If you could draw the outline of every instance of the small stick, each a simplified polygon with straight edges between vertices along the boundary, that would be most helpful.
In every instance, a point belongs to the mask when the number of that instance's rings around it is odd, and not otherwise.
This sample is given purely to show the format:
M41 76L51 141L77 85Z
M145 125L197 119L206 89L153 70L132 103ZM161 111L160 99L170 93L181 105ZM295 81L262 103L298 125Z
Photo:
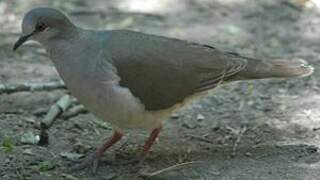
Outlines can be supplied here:
M45 118L41 121L42 126L43 126L47 129L51 127L54 121L61 113L66 111L70 106L72 103L72 99L70 95L65 95L61 98L53 105L51 107Z
M206 163L203 161L189 161L191 162L187 162L179 164L178 164L162 169L156 171L151 173L143 172L140 173L140 177L150 178L151 177L156 176L163 173L174 170L179 169L183 168L182 167L194 164Z
M214 144L214 142L206 138L201 136L191 135L190 136L191 138L197 140L208 143L213 144Z
M79 180L79 179L69 174L68 174L63 173L59 175L61 176L68 180Z
M83 105L77 105L73 107L68 110L67 112L63 113L61 117L64 119L68 119L76 116L80 114L84 114L89 112L88 111Z
M40 124L40 132L41 130L39 145L46 145L49 143L47 129L48 129L52 126L55 121L57 117L67 110L71 105L72 103L72 99L70 95L65 95L57 101L58 102L53 105L52 105L44 119L43 118Z
M6 93L7 94L16 93L14 92L32 91L47 91L59 89L64 89L66 88L63 82L61 81L53 81L55 82L37 83L32 83L14 84L0 84L0 94Z
M104 129L111 130L112 128L112 126L105 122L100 119L93 118L92 121L99 127Z
M238 135L236 140L233 146L232 150L231 157L235 157L236 156L236 152L239 145L242 137L245 132L247 131L247 127L245 125L244 127L240 129L239 133L236 135Z

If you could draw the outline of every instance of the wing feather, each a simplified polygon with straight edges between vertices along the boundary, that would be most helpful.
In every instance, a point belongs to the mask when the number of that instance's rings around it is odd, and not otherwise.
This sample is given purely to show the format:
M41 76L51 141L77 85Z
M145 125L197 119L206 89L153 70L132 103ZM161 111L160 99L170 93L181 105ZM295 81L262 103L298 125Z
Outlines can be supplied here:
M111 33L108 43L108 52L111 56L112 62L116 68L120 79L120 85L124 86L129 88L133 95L140 99L145 106L146 110L154 111L168 108L178 103L182 103L185 98L189 96L202 91L206 91L213 88L222 83L225 78L233 75L242 70L246 64L246 60L231 53L226 53L218 50L211 46L198 44L176 39L152 35L129 31L118 30Z

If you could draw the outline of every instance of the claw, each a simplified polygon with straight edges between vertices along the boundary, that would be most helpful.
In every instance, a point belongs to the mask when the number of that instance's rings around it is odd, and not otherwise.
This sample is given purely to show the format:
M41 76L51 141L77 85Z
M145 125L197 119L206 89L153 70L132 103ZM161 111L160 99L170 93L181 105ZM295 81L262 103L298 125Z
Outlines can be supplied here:
M71 171L75 171L83 169L88 167L92 167L92 172L95 173L96 173L99 163L99 161L104 152L113 145L121 139L122 135L122 133L115 131L111 139L109 139L92 154L86 158L79 164L71 168Z
M96 150L91 156L89 156L85 159L79 164L71 168L71 171L75 171L83 169L88 167L92 167L92 173L96 173L99 164L99 160L105 151L121 139L122 135L122 133L115 131L111 139L106 141L103 145ZM140 157L135 159L124 162L111 163L111 164L118 165L123 165L135 163L138 163L137 167L142 167L142 166L151 147L154 143L160 132L162 127L161 127L154 129L151 133L148 139L143 147L143 151Z

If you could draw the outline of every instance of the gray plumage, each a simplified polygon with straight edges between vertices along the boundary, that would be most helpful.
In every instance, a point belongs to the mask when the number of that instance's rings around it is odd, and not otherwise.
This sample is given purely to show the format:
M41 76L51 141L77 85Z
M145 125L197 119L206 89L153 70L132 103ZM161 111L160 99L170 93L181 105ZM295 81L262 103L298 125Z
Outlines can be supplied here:
M214 48L176 39L172 39L168 38L129 31L118 30L106 32L110 35L108 50L120 77L120 85L128 87L133 94L140 99L145 106L147 110L161 110L182 102L186 97L212 88L223 81L223 79L235 74L243 69L247 63L245 59L221 52Z
M47 29L30 37L44 45L55 65L58 71L73 95L79 99L87 108L100 117L112 123L119 128L153 128L158 126L162 119L180 107L187 98L203 94L222 83L241 80L298 76L304 76L312 73L313 68L301 60L260 60L244 57L237 54L219 50L213 47L176 39L158 36L125 30L99 31L84 30L73 25L63 14L56 10L47 8L40 8L30 11L24 18L22 30L25 35L32 33L41 22Z

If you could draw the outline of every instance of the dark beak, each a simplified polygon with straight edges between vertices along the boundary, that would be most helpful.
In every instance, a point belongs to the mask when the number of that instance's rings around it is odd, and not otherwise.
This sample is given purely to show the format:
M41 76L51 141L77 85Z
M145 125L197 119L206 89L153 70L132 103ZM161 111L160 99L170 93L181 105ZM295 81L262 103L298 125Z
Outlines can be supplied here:
M13 47L13 51L14 51L18 48L25 42L30 38L28 37L31 37L34 33L35 32L31 33L27 35L21 36L15 43Z

